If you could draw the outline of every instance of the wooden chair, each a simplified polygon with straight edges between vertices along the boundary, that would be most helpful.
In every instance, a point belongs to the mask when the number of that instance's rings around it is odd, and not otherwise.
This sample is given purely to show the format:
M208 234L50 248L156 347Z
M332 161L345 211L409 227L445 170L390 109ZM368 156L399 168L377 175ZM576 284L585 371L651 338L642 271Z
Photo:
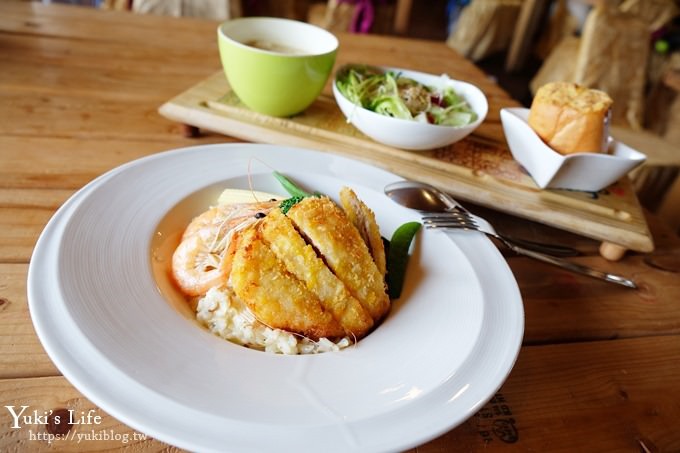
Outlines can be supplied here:
M369 32L377 34L396 34L405 35L408 31L413 4L412 0L396 0L396 2L373 2L372 13L372 20L365 23L358 19L364 9L360 3L336 0L327 0L323 2L312 2L308 8L307 21L313 24L320 26L333 32L345 32L349 31L360 32Z
M119 9L124 8L126 4L134 13L162 15L178 17L192 17L203 18L222 21L233 17L237 17L241 15L240 0L129 0L125 1L117 0L105 0L101 7L108 9Z
M463 9L453 30L447 40L447 44L464 56L474 61L478 61L496 52L506 50L511 42L522 4L522 0L474 0Z
M609 94L615 101L612 107L612 124L625 124L635 129L641 129L645 94L646 70L650 46L650 33L646 22L635 15L608 8L596 7L589 14L584 25L579 51L575 62L573 81L582 85L603 90Z
M599 0L588 15L580 37L567 35L555 46L530 84L531 91L535 93L540 86L548 82L558 80L575 82L589 87L601 89L609 93L615 101L612 114L612 123L638 129L642 128L644 111L651 32L674 15L677 11L673 0Z
M650 31L657 30L670 21L679 11L677 3L673 0L623 0L618 6L618 10L622 12L634 15L647 23Z

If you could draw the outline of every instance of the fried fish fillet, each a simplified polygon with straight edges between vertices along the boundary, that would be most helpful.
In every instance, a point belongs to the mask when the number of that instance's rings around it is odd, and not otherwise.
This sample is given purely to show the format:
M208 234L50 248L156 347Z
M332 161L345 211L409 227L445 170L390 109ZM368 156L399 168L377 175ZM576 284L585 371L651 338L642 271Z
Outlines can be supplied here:
M388 311L390 304L384 280L359 232L350 221L341 208L328 197L314 197L304 199L292 207L287 214L294 224L296 228L324 259L329 268L345 285L350 292L370 314L374 321L380 320Z
M322 337L333 338L341 337L346 333L339 322L328 312L324 310L315 294L306 288L305 284L290 273L262 237L261 229L256 226L245 231L241 234L232 263L231 282L234 292L249 308L259 321L269 326L300 334L315 340Z
M376 221L374 213L363 201L359 199L353 190L347 187L343 187L340 192L340 201L343 209L354 226L356 227L367 246L375 263L383 277L386 275L386 259L384 246L379 227Z
M317 297L325 311L329 312L340 324L347 335L356 339L363 337L373 325L373 319L356 298L352 296L343 283L326 265L321 257L317 256L312 246L306 243L289 218L278 209L273 209L263 220L260 226L263 237L273 252L285 266L288 272L304 283L307 289Z

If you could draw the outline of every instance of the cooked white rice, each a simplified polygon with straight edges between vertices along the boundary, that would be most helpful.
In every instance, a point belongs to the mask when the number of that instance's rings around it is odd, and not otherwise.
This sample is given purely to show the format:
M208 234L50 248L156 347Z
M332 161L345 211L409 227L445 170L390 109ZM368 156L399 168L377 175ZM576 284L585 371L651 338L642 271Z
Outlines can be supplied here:
M345 338L335 343L326 338L322 338L316 342L306 338L300 337L280 329L271 328L257 321L246 306L226 288L212 288L197 303L197 320L215 334L234 343L269 352L287 354L306 354L337 351L351 345L349 338Z

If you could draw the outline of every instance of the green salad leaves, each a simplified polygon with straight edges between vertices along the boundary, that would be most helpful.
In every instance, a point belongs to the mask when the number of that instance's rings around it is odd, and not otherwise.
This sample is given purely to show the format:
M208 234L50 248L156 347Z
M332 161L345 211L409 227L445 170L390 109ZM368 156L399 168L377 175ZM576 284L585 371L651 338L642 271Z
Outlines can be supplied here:
M352 66L337 78L336 85L340 92L354 104L383 115L447 126L464 126L477 120L477 115L466 100L450 87L446 86L442 90L422 84L412 79L393 72L382 72L378 69L367 66Z

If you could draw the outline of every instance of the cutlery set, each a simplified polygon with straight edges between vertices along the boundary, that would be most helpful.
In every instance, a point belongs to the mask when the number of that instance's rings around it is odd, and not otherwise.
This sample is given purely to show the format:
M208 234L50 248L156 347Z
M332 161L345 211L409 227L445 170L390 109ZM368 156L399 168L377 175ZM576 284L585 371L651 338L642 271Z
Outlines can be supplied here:
M636 282L622 276L598 270L566 260L562 256L573 256L577 254L574 250L565 247L511 239L500 234L496 230L488 221L468 211L449 195L432 186L422 183L410 181L401 181L387 185L384 189L385 194L397 203L420 212L424 226L429 229L475 231L483 233L498 240L515 253L566 269L566 270L631 288L637 288Z

